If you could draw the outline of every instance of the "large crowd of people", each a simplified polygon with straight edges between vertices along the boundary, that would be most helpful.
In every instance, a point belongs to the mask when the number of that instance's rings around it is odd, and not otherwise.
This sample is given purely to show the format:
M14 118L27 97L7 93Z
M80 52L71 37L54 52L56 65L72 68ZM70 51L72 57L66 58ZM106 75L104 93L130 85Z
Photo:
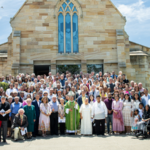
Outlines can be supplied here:
M133 81L129 81L121 71L116 75L114 71L105 73L100 72L96 74L93 72L85 74L82 73L78 74L72 74L68 71L64 72L66 73L53 75L49 72L48 76L44 75L26 74L20 73L16 76L9 75L5 77L0 77L0 82L4 82L9 84L9 87L5 92L2 86L0 89L0 143L1 141L1 132L4 143L8 137L12 137L16 141L20 139L25 140L25 138L31 139L32 137L41 136L45 137L49 134L54 135L76 134L87 135L100 135L105 136L106 131L108 135L117 134L115 135L123 134L139 136L147 137L149 133L150 117L150 96L146 87L143 87L142 83L137 83Z

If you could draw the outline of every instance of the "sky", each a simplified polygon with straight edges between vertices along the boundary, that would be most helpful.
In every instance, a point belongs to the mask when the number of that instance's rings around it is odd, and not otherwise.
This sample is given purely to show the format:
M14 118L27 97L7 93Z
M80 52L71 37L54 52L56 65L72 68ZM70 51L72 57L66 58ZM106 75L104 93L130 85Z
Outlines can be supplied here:
M125 30L129 36L129 40L140 44L145 46L150 47L150 0L111 0L121 13L125 16L127 21L126 23ZM12 31L10 24L10 18L12 18L16 13L25 1L26 0L0 0L0 44L7 42L7 39L10 34Z

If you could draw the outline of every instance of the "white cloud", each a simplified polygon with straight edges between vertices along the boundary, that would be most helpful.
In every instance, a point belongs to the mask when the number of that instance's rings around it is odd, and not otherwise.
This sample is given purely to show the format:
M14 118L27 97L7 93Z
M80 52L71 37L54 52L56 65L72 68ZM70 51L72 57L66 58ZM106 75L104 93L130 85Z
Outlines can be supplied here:
M138 20L140 22L146 21L150 20L150 7L146 7L144 4L144 0L139 0L135 3L126 5L122 4L119 4L118 7L119 10L125 17L126 15L127 21L133 21Z

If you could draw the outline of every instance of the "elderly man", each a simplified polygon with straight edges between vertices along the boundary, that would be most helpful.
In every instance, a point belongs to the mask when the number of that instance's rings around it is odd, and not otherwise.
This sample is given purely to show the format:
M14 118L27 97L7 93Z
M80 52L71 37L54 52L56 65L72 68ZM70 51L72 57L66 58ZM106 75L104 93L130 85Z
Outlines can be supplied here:
M50 126L51 130L50 128L51 134L52 135L58 135L58 108L59 104L57 100L56 95L53 95L52 100L49 104L50 104L52 111L51 115L50 116Z
M76 133L79 123L80 117L79 111L79 107L77 103L77 102L74 101L74 94L71 90L68 95L69 97L69 101L65 104L65 108L66 124L66 132L68 133L72 133L70 134L75 133Z
M28 121L26 115L24 115L24 109L19 109L18 113L15 117L13 121L12 128L13 131L14 129L14 141L18 141L16 140L20 139L24 140L24 136L22 136L21 131L26 131L24 130L28 131L26 129L28 125Z
M49 97L50 101L52 101L53 93L53 88L50 88L48 99Z
M94 100L96 100L96 96L99 95L100 95L99 90L96 90L96 87L93 83L92 88L92 92L91 90L90 95L93 95L94 96Z
M7 128L7 122L9 115L10 111L11 113L10 106L10 105L7 101L6 103L6 99L3 95L1 98L0 107L0 121L2 122L0 128L0 143L1 141L1 128L3 125L3 142L6 143Z
M114 93L114 89L115 85L113 82L112 84L113 80L112 78L109 78L109 83L106 84L107 88L110 88L110 92L113 94Z
M63 73L60 77L60 80L58 81L60 81L63 88L64 88L65 84L65 81Z
M148 94L148 89L146 89L148 88L144 89L144 94L141 98L141 102L142 102L144 107L149 104L150 98L150 94Z
M140 92L144 92L144 89L142 84L141 81L138 85L139 89Z
M13 124L13 120L15 116L18 112L19 109L22 108L23 108L22 103L19 102L19 98L17 95L14 100L15 102L12 103L10 109L11 107L11 111L9 115L9 121L10 119Z
M96 128L96 134L98 135L102 134L100 135L104 135L105 131L105 118L107 117L108 113L107 108L104 102L102 101L101 100L100 95L97 95L97 101L94 103L92 111L92 114L95 120Z
M21 102L21 103L25 100L25 96L24 91L21 91L20 94L19 102Z
M6 90L6 96L9 97L11 93L15 91L14 87L13 89L13 84L11 82L10 87L10 88Z

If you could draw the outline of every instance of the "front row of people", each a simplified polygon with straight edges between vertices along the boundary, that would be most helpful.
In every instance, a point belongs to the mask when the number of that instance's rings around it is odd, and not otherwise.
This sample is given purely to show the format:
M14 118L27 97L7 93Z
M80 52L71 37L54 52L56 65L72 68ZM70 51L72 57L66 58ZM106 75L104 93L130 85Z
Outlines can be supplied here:
M127 133L130 127L125 126L123 117L122 108L122 103L119 99L119 95L115 94L115 100L111 101L112 107L112 111L108 108L110 101L111 97L112 96L108 97L108 104L106 100L102 102L99 95L96 96L97 101L93 103L93 105L89 104L88 98L85 98L84 102L79 109L78 103L74 101L74 96L73 92L70 92L69 95L70 100L64 106L64 100L60 98L60 105L54 95L52 102L48 103L47 97L43 97L42 102L40 105L40 114L39 119L38 130L42 131L42 136L45 137L47 131L51 131L51 135L58 135L58 121L60 126L60 134L63 135L65 134L65 128L67 133L76 133L77 131L80 120L81 118L81 135L92 135L94 132L98 135L104 135L105 131L105 119L107 120L107 124L111 119L112 123L112 130L117 134L124 131L126 127ZM19 130L22 130L22 133L27 127L27 138L31 138L32 134L31 133L35 134L35 131L36 127L34 126L36 122L36 112L33 105L31 105L31 101L29 98L27 101L27 106L24 107L24 109L20 109L13 122L12 128L14 129L14 140L21 139L25 138L20 134ZM138 109L134 109L133 117L133 122L131 130L135 132L136 137L142 135L147 138L147 128L150 123L150 109L148 105L146 105L141 119ZM109 115L109 120L108 118ZM93 122L94 119L94 124Z
M18 113L13 120L12 129L15 141L19 139L24 139L24 136L27 132L27 138L31 138L38 135L39 131L42 131L42 136L45 138L47 131L51 131L51 135L58 135L58 122L60 129L60 134L62 135L66 133L72 134L76 133L79 126L80 120L81 118L81 135L90 135L94 134L100 135L104 135L105 131L105 119L107 122L107 128L108 134L110 131L109 126L111 121L112 126L112 130L117 134L126 130L126 134L130 130L135 131L137 137L141 135L147 136L147 128L150 122L150 109L148 105L146 105L141 119L141 115L139 111L141 109L134 109L132 114L132 106L130 106L126 100L122 103L119 99L119 95L117 93L115 96L115 100L112 99L111 94L109 94L107 99L103 102L100 97L100 95L95 96L97 101L93 103L89 103L89 99L85 98L83 103L79 109L78 103L74 99L74 94L71 90L68 95L70 100L64 105L64 100L60 98L60 105L57 100L55 94L49 103L47 97L43 97L41 102L39 99L39 95L36 96L36 100L32 101L28 98L26 102L28 104L19 110ZM7 119L7 117L10 112L10 107L7 106L7 102L5 102L5 98L2 98L2 106L0 106L2 108L5 110L5 113L0 113L1 118L3 127L3 140L6 141L5 131L7 131L5 123ZM131 122L131 118L133 118L132 128L130 127ZM128 99L128 94L125 98ZM1 132L1 126L0 129Z

